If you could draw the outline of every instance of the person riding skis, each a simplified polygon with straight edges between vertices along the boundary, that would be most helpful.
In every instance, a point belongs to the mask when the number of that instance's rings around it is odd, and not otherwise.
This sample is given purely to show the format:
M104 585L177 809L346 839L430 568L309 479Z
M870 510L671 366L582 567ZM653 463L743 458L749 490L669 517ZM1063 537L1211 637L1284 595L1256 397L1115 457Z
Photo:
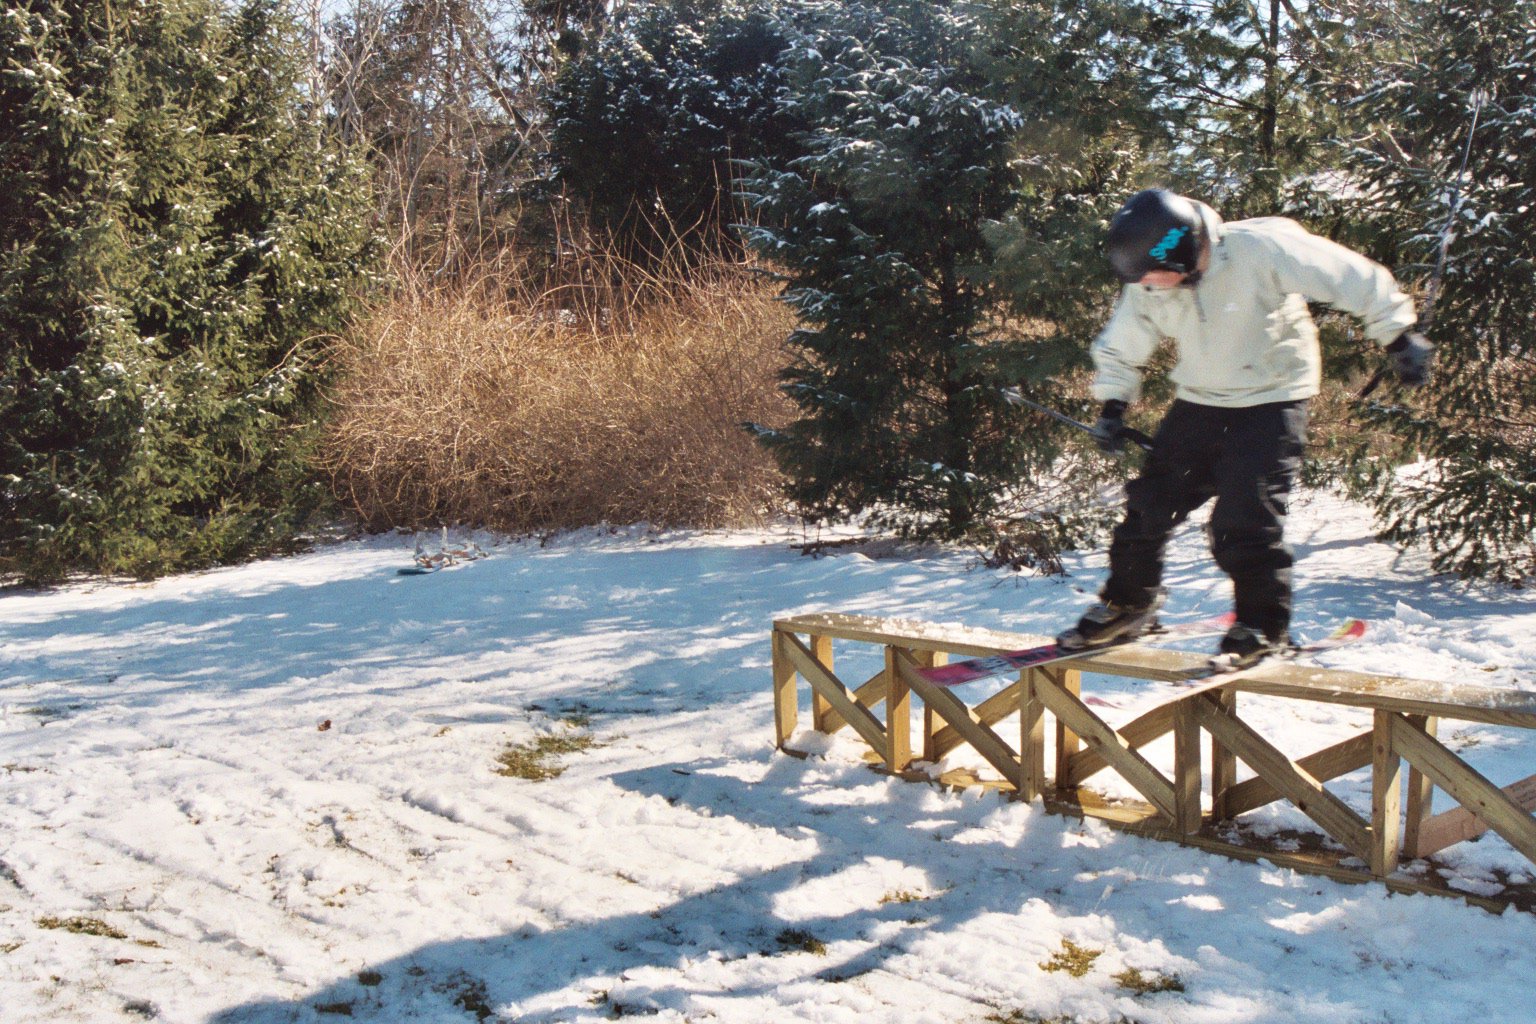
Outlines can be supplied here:
M1293 553L1283 538L1286 503L1304 457L1309 402L1320 390L1322 356L1307 301L1324 303L1360 318L1368 337L1384 347L1399 382L1413 388L1427 381L1434 347L1415 329L1415 307L1386 268L1283 217L1265 217L1225 223L1209 205L1156 187L1134 194L1112 219L1105 242L1109 263L1123 286L1115 311L1090 348L1096 370L1091 393L1103 406L1092 433L1105 452L1122 451L1125 410L1140 396L1142 369L1164 337L1177 346L1175 399L1160 425L1144 468L1126 487L1125 515L1112 534L1108 577L1095 604L1057 642L1078 650L1130 639L1152 627L1165 593L1162 584L1164 549L1171 534L1194 510L1215 497L1208 532L1215 560L1233 581L1236 621L1220 642L1221 653L1242 666L1290 645Z

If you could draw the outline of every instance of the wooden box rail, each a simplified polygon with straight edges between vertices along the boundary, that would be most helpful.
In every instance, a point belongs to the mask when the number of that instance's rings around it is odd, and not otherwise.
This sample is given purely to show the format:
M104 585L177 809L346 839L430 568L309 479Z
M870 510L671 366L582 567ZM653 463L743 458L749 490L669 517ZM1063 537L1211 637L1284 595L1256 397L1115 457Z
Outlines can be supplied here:
M1026 671L973 707L919 675L919 667L943 664L947 655L985 656L1045 643L1041 637L877 617L827 613L778 619L772 634L773 686L777 743L785 751L799 721L799 678L809 685L814 728L825 733L852 727L893 773L905 771L915 758L934 762L961 745L970 745L1024 799L1043 797L1052 809L1103 818L1119 826L1251 859L1256 851L1217 839L1208 825L1280 799L1290 801L1347 853L1337 855L1258 852L1267 859L1349 880L1372 876L1402 891L1444 891L1437 886L1394 876L1403 858L1424 858L1491 829L1536 865L1536 774L1500 789L1437 739L1440 719L1536 729L1536 693L1344 671L1280 661L1186 689L1117 730L1080 696L1082 672L1169 682L1204 660L1194 653L1124 646ZM1238 695L1246 693L1370 709L1371 730L1293 761L1239 715ZM850 688L834 672L833 641L878 645L884 649L884 668L863 683ZM1367 766L1372 770L1372 805L1369 821L1329 791L1324 783ZM1110 805L1079 786L1102 770L1115 770L1146 802ZM1171 732L1174 738L1173 773L1169 778L1140 753L1141 747ZM923 705L921 748L914 754L911 731L914 695ZM1430 795L1437 786L1459 806L1432 816ZM1017 742L1011 742L993 727L1015 712L1020 716ZM1047 716L1055 721L1055 759L1049 774L1045 762ZM1237 782L1236 761L1249 766L1255 777ZM1209 765L1202 763L1202 732L1211 736ZM1351 855L1366 868L1350 867Z

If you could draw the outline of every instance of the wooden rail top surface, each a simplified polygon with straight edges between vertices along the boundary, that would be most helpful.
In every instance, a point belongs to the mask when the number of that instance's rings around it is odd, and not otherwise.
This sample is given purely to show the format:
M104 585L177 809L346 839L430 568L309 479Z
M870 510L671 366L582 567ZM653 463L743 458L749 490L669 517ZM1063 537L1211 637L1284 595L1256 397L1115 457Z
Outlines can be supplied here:
M1278 696L1467 721L1536 728L1536 693L1468 684L1435 681L1326 668L1309 663L1274 660L1235 676L1227 685L1240 692ZM897 618L836 613L817 613L779 619L773 624L776 630L973 657L991 655L1048 643L1048 637ZM1179 681L1180 673L1205 664L1205 657L1192 652L1135 646L1114 648L1071 660L1070 667L1081 671L1160 681Z

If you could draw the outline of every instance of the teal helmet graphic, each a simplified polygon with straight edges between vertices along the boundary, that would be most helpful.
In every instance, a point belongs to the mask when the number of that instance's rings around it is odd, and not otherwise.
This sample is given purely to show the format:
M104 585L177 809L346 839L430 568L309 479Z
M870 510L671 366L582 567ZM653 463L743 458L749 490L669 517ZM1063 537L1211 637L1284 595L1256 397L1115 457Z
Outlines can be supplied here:
M1135 283L1149 271L1160 270L1188 273L1195 271L1204 241L1204 226L1196 207L1190 200L1166 190L1153 188L1132 195L1111 221L1106 241L1106 252L1115 276L1124 283Z

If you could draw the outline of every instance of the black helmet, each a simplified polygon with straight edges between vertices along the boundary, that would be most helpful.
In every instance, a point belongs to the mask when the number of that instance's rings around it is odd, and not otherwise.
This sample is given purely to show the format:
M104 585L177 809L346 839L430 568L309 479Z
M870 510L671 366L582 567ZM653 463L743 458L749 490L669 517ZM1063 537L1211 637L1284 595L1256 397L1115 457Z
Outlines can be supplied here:
M1205 239L1205 227L1199 212L1191 201L1167 190L1154 188L1138 192L1128 200L1111 221L1106 240L1106 251L1116 277L1127 284L1139 281L1148 271L1161 270L1190 273L1195 271Z

